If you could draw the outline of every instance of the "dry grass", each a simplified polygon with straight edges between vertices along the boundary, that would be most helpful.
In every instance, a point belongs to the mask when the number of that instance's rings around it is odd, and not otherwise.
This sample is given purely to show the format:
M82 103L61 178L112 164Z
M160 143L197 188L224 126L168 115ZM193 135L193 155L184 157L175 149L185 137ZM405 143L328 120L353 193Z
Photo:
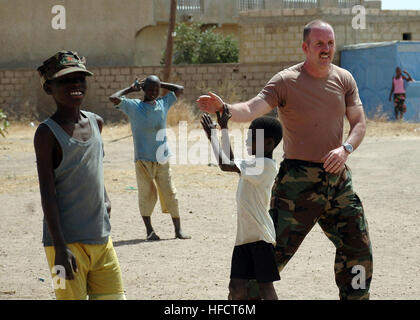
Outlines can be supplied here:
M209 87L204 84L204 82L199 82L196 87L200 92L208 92L210 91L215 93L219 96L225 101L229 101L233 102L238 101L243 101L239 90L240 86L234 81L230 80L219 80L217 87Z
M374 116L367 121L367 136L397 136L401 135L416 136L420 136L420 123L411 123L403 121L389 121L385 114L376 112ZM189 129L193 129L200 128L199 118L201 113L198 111L196 106L189 103L181 98L176 104L168 113L167 122L167 127L176 127L180 121L187 121ZM18 139L12 142L19 145L19 138L30 137L32 138L38 123L27 120L22 121L10 121L10 126L5 138L0 136L0 148L9 145L13 144L9 139L13 137ZM109 140L116 139L131 134L129 123L114 123L105 126L104 133ZM249 123L232 123L230 128L244 129L248 127ZM344 131L346 134L349 129L349 124L345 120ZM232 89L230 98L234 101L233 97L237 95ZM229 87L224 89L228 91Z
M404 136L420 136L420 123L412 123L397 121L388 121L381 119L368 119L367 122L367 126L366 135L367 137ZM349 125L346 120L344 127L344 137L349 131Z
M177 126L180 121L185 121L192 125L196 123L198 118L197 112L195 111L195 107L184 100L184 99L180 98L172 108L170 108L167 117L167 126L172 127Z
M33 150L32 139L38 123L34 123L32 127L29 122L11 121L11 125L8 129L8 133L5 138L0 137L0 151L12 149L15 151L26 151ZM366 136L420 136L420 123L414 123L378 120L368 120ZM180 121L186 121L188 124L188 129L194 129L201 128L199 121L199 114L194 114L193 108L187 103L180 101L175 108L172 109L168 115L168 127L176 127ZM130 135L131 131L129 123L113 124L105 125L103 133L104 139L108 141ZM230 128L242 130L248 128L249 123L236 123L232 122ZM344 127L345 135L349 130L349 125L346 120ZM26 139L31 139L29 145Z
M367 125L367 136L420 136L420 123L395 122L384 121L380 121L368 120Z
M33 137L38 124L31 125L30 122L11 122L11 125L5 138L0 137L0 162L5 165L0 167L0 193L4 192L21 191L32 191L38 189L38 181L36 176L33 171L35 164L30 168L22 162L27 158L31 158L35 159L33 143ZM380 120L368 120L367 125L367 137L391 137L420 136L420 123L392 122ZM103 139L109 152L111 142L131 143L131 129L128 123L106 125L103 130ZM201 127L198 120L198 115L195 115L188 104L180 102L178 112L173 112L168 127L171 127L175 133L179 132L176 127L178 121L187 121L188 126L188 130L193 130ZM107 174L108 185L112 186L110 191L125 190L126 186L134 183L132 171L120 170L113 168L113 174ZM242 131L248 128L249 123L232 123L230 127L232 134L234 129ZM212 170L204 166L190 166L189 170L205 170ZM345 121L344 134L346 138L350 126ZM174 165L174 170L185 170L182 167L178 168ZM14 168L12 172L6 169L11 166ZM15 169L22 164L21 170ZM235 139L231 139L234 147ZM7 163L4 161L12 161L12 163Z
M196 128L200 126L199 121L199 117L201 113L196 106L190 103L181 97L177 101L175 106L170 109L167 116L167 123L168 127L172 127L177 126L180 121L184 121L188 122L189 128ZM221 80L217 87L209 87L205 86L204 82L197 82L196 89L200 92L208 92L210 91L215 92L225 101L240 101L240 95L238 90L238 86L231 81L227 81Z

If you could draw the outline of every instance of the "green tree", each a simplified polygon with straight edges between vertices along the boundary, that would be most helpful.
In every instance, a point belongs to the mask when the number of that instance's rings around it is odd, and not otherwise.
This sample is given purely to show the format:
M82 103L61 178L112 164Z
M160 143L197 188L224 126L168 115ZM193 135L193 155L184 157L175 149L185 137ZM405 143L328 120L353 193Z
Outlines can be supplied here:
M197 51L197 46L200 41L201 33L199 24L194 24L190 26L186 24L182 23L177 25L175 29L174 46L174 64L180 64L184 63L189 64L198 63L197 58L198 58Z
M10 125L8 121L7 120L7 116L4 114L2 109L0 109L0 136L1 134L4 138L7 131L7 129Z
M213 31L216 27L207 28L206 30L202 30L202 25L197 23L189 24L182 23L177 25L175 29L176 35L174 38L174 64L193 64L216 63L236 63L239 59L239 46L238 41L231 36L224 36ZM165 62L163 58L161 62Z
M235 63L239 62L239 45L238 40L234 39L230 34L222 39L221 49L222 49L220 53L221 60L227 63Z

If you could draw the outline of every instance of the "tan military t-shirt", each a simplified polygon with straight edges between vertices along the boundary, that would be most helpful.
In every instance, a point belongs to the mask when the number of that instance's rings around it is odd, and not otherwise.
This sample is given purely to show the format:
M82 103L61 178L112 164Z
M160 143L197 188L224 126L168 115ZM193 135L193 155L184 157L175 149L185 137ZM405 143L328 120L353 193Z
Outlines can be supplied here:
M331 65L331 69L327 78L315 78L311 76L302 68L303 62L276 74L266 85L258 95L274 108L278 106L279 118L283 128L284 159L296 159L317 162L330 151L340 146L343 138L343 124L346 108L362 106L356 83L350 72L335 65Z

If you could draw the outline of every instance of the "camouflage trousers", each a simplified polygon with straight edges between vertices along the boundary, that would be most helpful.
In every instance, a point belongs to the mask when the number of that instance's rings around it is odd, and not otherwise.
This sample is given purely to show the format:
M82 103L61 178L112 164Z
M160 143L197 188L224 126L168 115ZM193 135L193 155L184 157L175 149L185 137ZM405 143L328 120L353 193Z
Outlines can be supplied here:
M361 201L353 190L351 172L347 166L340 174L332 174L325 171L320 163L285 159L282 163L273 187L270 214L273 219L276 231L276 261L280 272L298 249L305 237L317 222L326 235L333 243L336 249L335 263L334 267L336 283L339 289L340 299L369 299L369 290L373 269L372 250L368 232L368 227Z
M398 94L394 94L394 106L395 112L400 112L405 113L406 111L406 107L405 102L406 98L406 94L402 93Z

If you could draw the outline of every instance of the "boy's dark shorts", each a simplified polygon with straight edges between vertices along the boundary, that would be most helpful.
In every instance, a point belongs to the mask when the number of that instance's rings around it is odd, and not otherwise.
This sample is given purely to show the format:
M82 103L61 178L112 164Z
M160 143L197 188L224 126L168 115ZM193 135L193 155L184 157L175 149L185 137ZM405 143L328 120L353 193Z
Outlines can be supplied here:
M279 274L275 259L274 246L270 243L263 241L256 242L235 246L232 256L231 271L230 279L256 279L258 283L271 282L280 280Z
M406 104L405 106L406 95L403 93L399 94L394 94L394 105L395 111L404 112L406 112Z

